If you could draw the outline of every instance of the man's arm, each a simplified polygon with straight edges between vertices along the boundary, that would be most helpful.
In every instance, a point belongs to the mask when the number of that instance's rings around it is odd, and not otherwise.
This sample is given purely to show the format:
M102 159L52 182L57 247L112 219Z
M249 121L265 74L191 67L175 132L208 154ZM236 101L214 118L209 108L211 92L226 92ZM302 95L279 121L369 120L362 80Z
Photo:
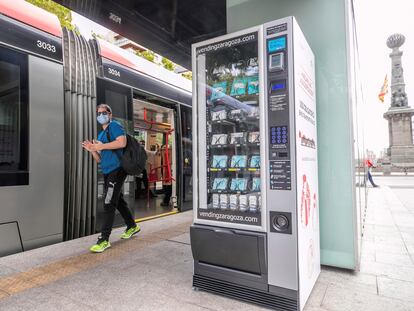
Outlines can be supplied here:
M127 140L125 135L121 135L116 138L117 139L113 141L105 144L99 141L95 141L88 146L91 152L98 152L104 150L112 150L121 149L125 147L127 143Z
M91 153L94 159L97 163L100 163L101 159L100 154L98 152L94 151L91 152Z
M127 144L127 140L125 135L120 135L122 136L118 136L114 141L108 143L102 144L103 143L97 144L98 146L96 151L107 150L113 150L125 148Z

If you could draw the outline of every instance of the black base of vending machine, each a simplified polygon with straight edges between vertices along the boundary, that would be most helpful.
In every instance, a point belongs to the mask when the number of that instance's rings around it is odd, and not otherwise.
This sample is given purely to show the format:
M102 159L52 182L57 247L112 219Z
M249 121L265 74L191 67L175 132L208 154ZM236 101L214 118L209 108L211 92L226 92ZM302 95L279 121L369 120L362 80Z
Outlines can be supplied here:
M298 310L298 298L297 291L290 290L269 285L267 275L266 234L262 233L211 226L193 225L190 230L191 241L194 265L193 288L202 290L278 310L289 311Z

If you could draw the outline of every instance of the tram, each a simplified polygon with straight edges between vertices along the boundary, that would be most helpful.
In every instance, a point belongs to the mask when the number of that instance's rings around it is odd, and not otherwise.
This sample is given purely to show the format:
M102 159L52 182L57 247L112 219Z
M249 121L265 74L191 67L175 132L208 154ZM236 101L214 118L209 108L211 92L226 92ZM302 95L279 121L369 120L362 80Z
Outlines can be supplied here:
M192 186L191 81L105 41L98 39L87 40L75 32L61 28L57 17L24 1L0 1L0 99L0 256L6 255L54 243L96 233L100 226L102 210L103 178L99 168L87 152L82 151L81 142L86 139L96 138L98 129L95 114L97 104L106 103L112 107L114 118L123 124L128 132L144 144L149 156L146 176L129 176L122 190L137 219L152 217L192 209ZM121 224L121 218L117 215L114 226ZM167 196L168 204L162 204Z

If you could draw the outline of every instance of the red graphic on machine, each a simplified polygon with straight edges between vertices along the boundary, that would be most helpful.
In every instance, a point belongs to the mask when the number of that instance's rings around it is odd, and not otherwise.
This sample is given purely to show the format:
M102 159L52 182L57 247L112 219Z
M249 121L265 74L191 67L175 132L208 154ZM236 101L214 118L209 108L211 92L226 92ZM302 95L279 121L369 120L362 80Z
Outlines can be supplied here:
M316 145L314 139L306 137L307 136L300 131L299 132L299 136L301 143L302 146L314 149L316 148Z
M303 177L302 193L301 198L301 223L307 227L311 220L315 218L315 213L317 205L316 194L317 193L314 193L313 198L313 204L311 204L312 199L311 197L311 193L309 183L306 174L304 174ZM311 209L311 205L313 205L312 212Z

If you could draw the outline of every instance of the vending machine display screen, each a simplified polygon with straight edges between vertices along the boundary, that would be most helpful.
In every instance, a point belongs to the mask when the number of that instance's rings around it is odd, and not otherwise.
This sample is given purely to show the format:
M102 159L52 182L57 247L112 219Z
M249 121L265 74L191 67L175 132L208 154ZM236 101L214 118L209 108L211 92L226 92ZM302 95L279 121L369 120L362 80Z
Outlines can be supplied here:
M268 52L271 53L276 52L282 50L286 48L286 37L284 36L282 37L276 38L268 41Z
M284 90L286 87L286 83L283 81L277 81L279 82L275 82L271 83L271 92L275 92Z

